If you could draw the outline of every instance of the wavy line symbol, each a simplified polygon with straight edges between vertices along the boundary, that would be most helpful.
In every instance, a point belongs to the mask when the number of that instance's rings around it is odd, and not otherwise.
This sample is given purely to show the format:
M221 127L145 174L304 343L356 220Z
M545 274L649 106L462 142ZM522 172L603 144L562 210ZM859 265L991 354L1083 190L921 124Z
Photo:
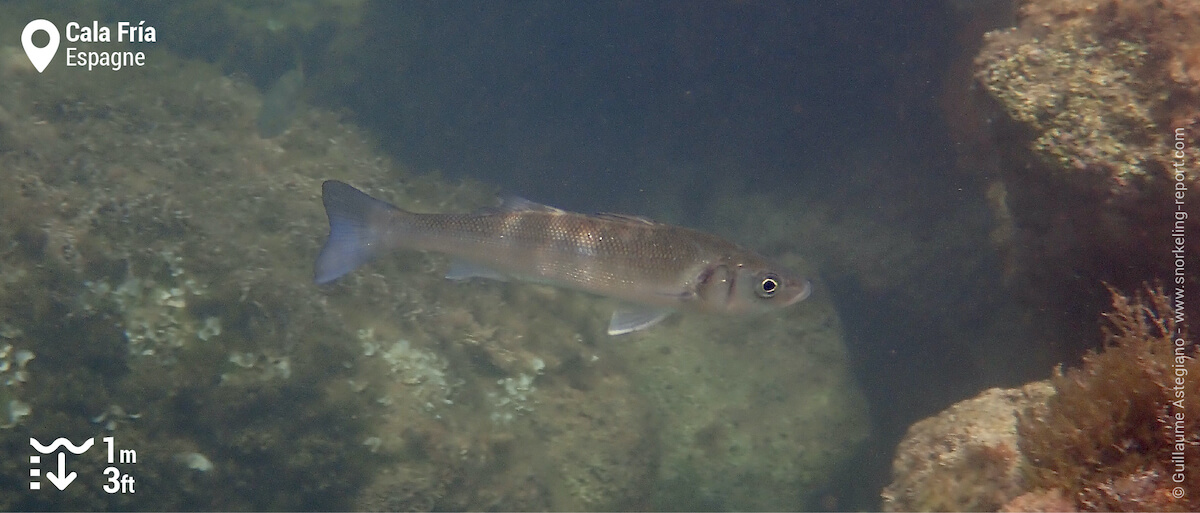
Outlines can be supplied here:
M48 446L42 445L37 439L30 437L30 444L34 449L43 454L49 454L60 447L64 447L73 454L79 455L88 450L94 444L94 438L88 438L85 442L78 446L74 445L70 440L61 437L56 439Z

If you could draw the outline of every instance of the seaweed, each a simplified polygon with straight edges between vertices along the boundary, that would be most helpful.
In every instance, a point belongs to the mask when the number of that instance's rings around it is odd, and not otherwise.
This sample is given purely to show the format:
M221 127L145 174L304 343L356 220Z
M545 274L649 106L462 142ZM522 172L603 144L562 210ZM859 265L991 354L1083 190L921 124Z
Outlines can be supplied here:
M1148 285L1132 299L1109 287L1114 309L1105 315L1103 351L1089 351L1080 367L1063 372L1060 365L1051 380L1056 393L1042 406L1032 407L1018 416L1019 447L1027 459L1026 477L1032 490L1059 490L1081 510L1127 511L1131 510L1200 511L1200 455L1196 451L1200 436L1200 364L1196 359L1197 348L1189 339L1161 286L1152 288ZM1180 442L1187 458L1177 458L1176 443Z

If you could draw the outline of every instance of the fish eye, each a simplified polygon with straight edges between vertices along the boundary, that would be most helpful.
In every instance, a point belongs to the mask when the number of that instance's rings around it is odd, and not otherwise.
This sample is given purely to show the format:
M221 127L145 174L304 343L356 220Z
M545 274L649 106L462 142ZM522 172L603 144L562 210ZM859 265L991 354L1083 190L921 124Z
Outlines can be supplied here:
M756 292L759 297L766 298L770 298L774 296L779 287L779 277L772 273L765 276L761 281Z

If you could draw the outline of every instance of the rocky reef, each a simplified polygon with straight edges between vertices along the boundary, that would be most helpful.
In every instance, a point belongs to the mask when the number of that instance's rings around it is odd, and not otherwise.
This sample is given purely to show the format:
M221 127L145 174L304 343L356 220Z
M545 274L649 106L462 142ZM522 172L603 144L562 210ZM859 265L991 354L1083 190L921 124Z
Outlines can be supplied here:
M467 211L493 203L494 188L410 173L382 154L367 135L328 111L304 108L274 139L259 138L255 126L263 95L248 81L160 50L148 51L146 67L91 74L59 66L36 74L18 48L0 48L0 171L7 186L0 188L0 440L8 457L0 459L0 477L26 487L30 439L114 437L119 447L138 450L138 462L120 468L138 480L136 494L106 494L95 485L107 463L95 448L68 464L88 485L48 494L22 489L0 495L0 509L369 509L795 509L807 507L867 433L865 406L848 370L838 317L822 293L782 315L745 320L686 317L619 340L603 334L612 304L587 295L532 285L483 282L451 283L442 279L447 263L439 255L397 254L322 288L312 284L312 261L327 230L319 184L330 177L348 181L404 208L422 212ZM16 15L0 20L0 34L20 33ZM796 255L781 255L791 265L806 267Z
M962 401L934 416L913 424L897 449L893 467L894 481L882 491L883 509L887 511L995 511L1025 491L1024 458L1020 451L1017 431L1018 414L1037 404L1044 404L1054 389L1046 382L1036 382L1017 389L990 389L973 398Z
M1056 370L1050 380L1011 390L991 390L913 426L896 452L892 483L883 492L885 510L1123 511L1195 509L1200 463L1194 456L1198 383L1195 345L1176 320L1162 288L1144 288L1146 278L1172 279L1172 292L1197 289L1197 273L1174 266L1177 258L1192 264L1200 254L1194 241L1200 240L1200 225L1194 215L1200 163L1196 134L1200 126L1200 3L1182 1L1073 0L1064 2L1020 1L1017 26L988 33L975 63L975 81L985 106L981 118L990 129L990 184L987 195L996 223L990 237L1004 258L1006 285L1018 292L1046 328L1047 350L1055 361L1080 362L1068 371ZM1190 453L1186 460L1173 459L1175 449ZM1116 290L1139 290L1131 298ZM1108 321L1095 322L1103 310Z
M882 493L886 511L1195 511L1200 505L1194 491L1200 490L1200 462L1195 453L1200 427L1200 382L1194 378L1200 370L1195 346L1176 342L1189 336L1177 330L1169 303L1161 289L1147 289L1132 298L1111 291L1112 311L1106 314L1104 350L1088 354L1079 368L1056 370L1049 382L1036 382L1020 389L987 391L979 397L959 403L939 415L914 425L898 448L894 466L894 481Z
M988 195L997 221L991 238L1005 257L1007 282L1041 310L1055 313L1047 326L1061 326L1058 360L1073 360L1097 338L1093 316L1104 309L1108 298L1101 281L1124 290L1134 290L1147 277L1171 275L1172 230L1177 226L1191 240L1200 240L1200 223L1195 216L1176 220L1176 192L1185 192L1184 213L1194 212L1200 165L1197 135L1200 125L1200 4L1184 0L1153 2L1114 0L1029 1L1021 2L1017 27L990 32L976 61L978 86L992 109L987 115L998 162ZM1189 259L1200 257L1200 246L1191 243L1185 251ZM1194 273L1187 278L1189 288L1199 286Z

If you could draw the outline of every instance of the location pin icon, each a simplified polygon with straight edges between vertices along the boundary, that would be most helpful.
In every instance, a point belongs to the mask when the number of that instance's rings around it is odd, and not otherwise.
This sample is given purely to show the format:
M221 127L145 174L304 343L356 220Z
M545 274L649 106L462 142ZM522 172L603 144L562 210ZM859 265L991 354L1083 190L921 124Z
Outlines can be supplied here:
M22 33L22 41L23 47L29 59L39 73L43 72L55 55L60 42L60 35L55 25L50 21L43 19L38 19L28 23ZM32 38L33 34L39 30L47 32L50 42L44 47L40 48L34 45Z

